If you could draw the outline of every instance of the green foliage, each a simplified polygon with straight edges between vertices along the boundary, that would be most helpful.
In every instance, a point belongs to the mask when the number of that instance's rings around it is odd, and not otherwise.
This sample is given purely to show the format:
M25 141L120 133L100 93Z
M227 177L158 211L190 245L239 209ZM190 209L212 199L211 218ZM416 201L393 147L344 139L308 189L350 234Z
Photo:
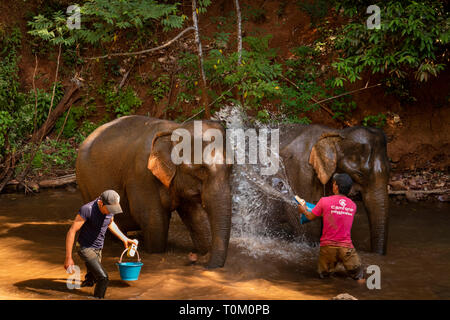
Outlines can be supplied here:
M367 69L375 73L386 73L388 77L407 78L412 74L417 81L427 81L430 77L435 76L445 68L450 53L448 45L450 37L450 17L442 2L437 0L413 1L408 0L398 1L387 1L372 3L365 1L347 0L338 4L337 9L343 8L344 12L352 16L352 21L343 27L340 34L336 40L336 47L344 55L333 64L340 76L336 81L335 85L342 86L344 79L353 82L361 78L362 71ZM381 9L381 28L369 30L366 26L366 20L369 16L365 14L368 4L377 4Z
M21 33L19 28L14 28L9 32L0 26L0 110L14 111L22 102L23 100L19 92L20 85L18 75L18 62L20 58L18 55L18 51L21 47Z
M297 3L301 10L307 12L311 19L311 23L314 25L315 24L320 20L325 17L328 12L330 5L330 1L326 0L298 0Z
M97 124L91 121L84 121L77 132L76 136L76 140L79 144L81 142L98 127L102 124Z
M386 115L382 113L377 114L379 115L370 115L365 117L362 122L364 126L368 126L381 128L385 126L386 122Z
M77 155L77 151L74 145L66 141L59 141L48 139L41 144L34 157L31 163L31 168L36 171L48 173L55 169L70 169L74 167ZM28 163L30 161L32 144L31 144L26 147L22 162L17 167L16 174L22 171Z
M255 7L247 4L243 4L242 7L243 7L242 12L242 20L245 21L250 21L256 23L264 23L266 20L266 10L262 7Z
M215 49L210 51L204 62L205 67L205 71L211 84L221 84L225 85L229 88L236 87L239 93L243 98L244 106L257 109L260 105L263 99L271 99L281 97L281 88L277 79L282 73L282 65L273 61L276 56L276 50L269 48L269 42L271 34L261 38L253 37L244 37L243 40L248 46L249 50L242 50L242 59L239 66L237 53L225 54L220 50ZM217 102L223 102L227 100L232 100L231 93L227 93ZM217 92L216 97L221 96Z
M169 93L170 89L170 79L168 75L166 74L162 74L161 76L154 80L151 84L151 86L147 93L152 96L155 102L157 103L162 99Z
M124 91L124 89L116 91L112 85L107 85L99 89L99 93L102 94L105 100L107 110L115 114L117 118L134 113L137 107L138 107L142 104L142 100L138 97L131 87L127 87Z
M62 135L67 138L74 137L81 128L78 128L78 122L81 120L86 118L94 112L95 106L91 105L87 107L78 106L74 106L69 110L64 113L57 121L55 124L55 132L59 133L62 129ZM66 115L69 111L69 116ZM65 126L64 123L65 119L66 121ZM63 124L64 126L63 130L62 128ZM66 119L67 116L67 120Z
M297 87L293 87L285 84L283 86L282 109L286 112L298 112L313 111L315 110L320 106L311 104L311 99L314 97L320 98L325 96L325 90L317 83L317 79L321 76L320 64L317 60L320 52L311 47L305 46L300 46L295 48L291 49L292 57L285 62L285 69L286 67L285 77L291 80Z
M37 105L36 126L41 127L47 118L50 107L51 106L52 92L47 92L41 89L37 88L36 90L37 94ZM55 89L55 94L52 109L54 109L62 98L64 94L62 83L58 82ZM34 92L30 91L28 99L28 107L25 108L28 110L35 107L35 101ZM33 114L34 110L30 113Z
M206 13L206 8L211 4L211 0L197 0L197 8L200 14L201 13Z
M0 111L0 155L3 154L7 136L9 128L13 125L14 121L11 115L6 111Z
M163 3L153 0L87 0L80 6L81 20L82 28L70 30L67 25L68 16L65 12L59 11L53 12L50 17L43 14L39 14L32 19L34 20L28 22L31 29L29 33L34 36L38 37L54 45L62 44L66 46L71 46L78 42L88 43L94 45L103 42L110 42L115 41L118 31L130 29L134 30L144 28L156 23L160 23L165 31L181 27L186 16L178 14L178 3L172 4Z

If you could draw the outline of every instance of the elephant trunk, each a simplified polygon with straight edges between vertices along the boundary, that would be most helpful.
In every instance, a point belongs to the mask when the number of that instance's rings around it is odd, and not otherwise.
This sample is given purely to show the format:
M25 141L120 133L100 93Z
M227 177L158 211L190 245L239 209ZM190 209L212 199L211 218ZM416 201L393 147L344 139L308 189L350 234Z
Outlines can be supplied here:
M216 268L224 266L227 254L231 228L231 192L227 173L220 176L215 176L209 181L205 183L202 199L203 205L208 214L211 230L211 242L210 257L206 268Z
M388 212L389 200L387 187L387 183L383 182L379 182L368 187L363 193L363 201L368 215L370 228L371 240L371 247L372 251L381 254L386 254L387 250L388 224Z

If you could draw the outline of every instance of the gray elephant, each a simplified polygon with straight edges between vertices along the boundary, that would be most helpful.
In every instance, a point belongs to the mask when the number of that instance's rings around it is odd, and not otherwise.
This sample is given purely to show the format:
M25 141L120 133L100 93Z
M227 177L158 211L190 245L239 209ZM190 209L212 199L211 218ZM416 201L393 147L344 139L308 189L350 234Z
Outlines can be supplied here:
M105 189L115 189L121 197L121 203L124 213L117 216L116 221L124 231L143 229L145 249L149 252L165 252L167 243L169 224L172 210L176 210L189 231L195 247L202 254L210 253L207 268L223 267L226 259L231 227L231 198L229 180L231 166L224 164L193 164L174 164L170 155L176 143L171 138L174 129L185 129L194 137L194 121L181 124L170 121L140 116L126 116L98 127L80 146L76 166L76 176L84 201L90 201L99 195ZM211 121L202 121L202 130L213 129L219 130L225 139L225 131L219 123ZM205 143L201 142L199 148L205 149Z
M295 193L309 202L315 203L323 196L329 192L330 179L335 172L349 174L354 182L354 190L361 192L363 202L369 217L371 244L372 251L381 254L386 254L388 230L388 193L387 186L389 178L390 166L387 154L387 143L384 133L380 129L364 127L351 127L339 130L320 125L287 125L280 130L280 155L283 160L290 185ZM318 239L321 231L320 223L314 222L301 227L298 211L286 208L284 212L289 223L298 234L302 229L314 234L314 238Z

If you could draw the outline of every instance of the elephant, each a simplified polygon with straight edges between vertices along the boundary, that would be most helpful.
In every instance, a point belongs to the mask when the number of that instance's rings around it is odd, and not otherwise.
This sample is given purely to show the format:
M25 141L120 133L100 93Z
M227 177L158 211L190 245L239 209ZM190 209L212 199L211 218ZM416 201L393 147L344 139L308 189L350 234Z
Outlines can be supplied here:
M382 130L368 127L350 127L338 130L321 125L312 125L290 124L280 128L280 156L284 164L286 175L293 192L311 203L315 203L326 194L330 194L331 186L330 179L334 173L348 173L352 179L354 191L361 193L362 199L367 212L370 230L370 241L372 253L386 254L387 248L388 226L388 191L387 186L389 179L390 165L387 153L387 140ZM287 208L284 204L284 216L291 228L297 235L306 230L313 238L318 240L321 230L321 223L315 222L301 226L298 211Z
M229 179L231 168L230 164L187 162L176 164L172 161L171 154L176 144L172 136L176 129L182 129L194 136L194 120L181 124L171 121L135 115L118 118L97 128L80 145L76 162L76 177L84 201L91 201L104 190L113 189L119 193L122 207L124 212L116 216L116 221L124 231L142 230L145 250L153 253L166 251L169 225L172 211L176 210L183 222L189 230L195 249L201 254L209 253L207 268L223 267L226 260L231 228L231 196ZM221 124L214 121L206 120L201 122L202 134L208 129L215 129L225 138L225 131ZM203 137L200 146L201 151L206 148Z

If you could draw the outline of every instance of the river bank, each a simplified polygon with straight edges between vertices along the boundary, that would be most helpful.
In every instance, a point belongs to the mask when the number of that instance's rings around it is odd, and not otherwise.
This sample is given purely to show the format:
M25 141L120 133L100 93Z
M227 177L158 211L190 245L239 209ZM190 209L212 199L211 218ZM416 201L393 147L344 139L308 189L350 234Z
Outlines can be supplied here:
M389 194L392 200L398 204L408 202L427 201L432 202L436 201L441 202L450 202L450 174L439 170L429 170L420 170L397 172L391 173L390 181L388 186ZM67 170L65 174L57 176L53 175L49 176L37 175L26 180L27 189L16 180L11 180L5 187L2 193L20 193L26 191L36 193L43 189L61 188L65 188L69 191L77 187L76 176L73 170Z

